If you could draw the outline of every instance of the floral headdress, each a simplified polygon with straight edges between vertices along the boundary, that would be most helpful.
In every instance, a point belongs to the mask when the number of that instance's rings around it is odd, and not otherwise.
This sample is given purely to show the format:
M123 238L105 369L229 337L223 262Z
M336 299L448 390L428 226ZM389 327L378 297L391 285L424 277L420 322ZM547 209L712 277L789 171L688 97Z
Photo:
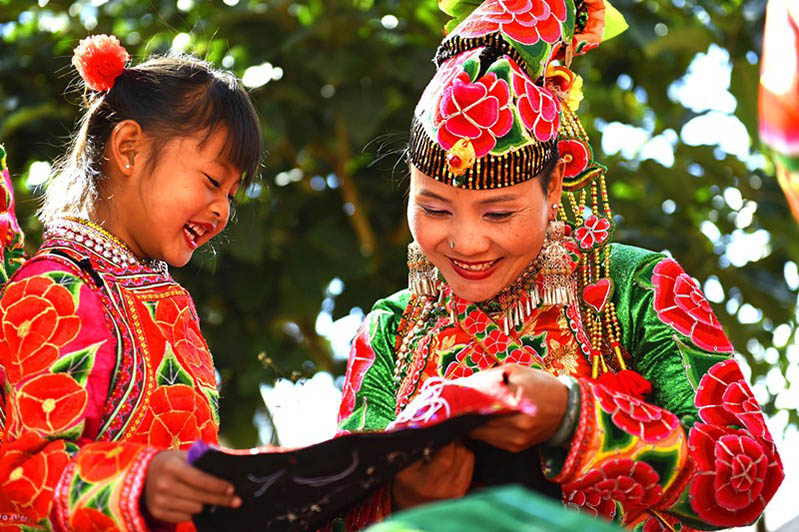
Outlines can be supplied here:
M435 59L438 70L421 97L414 114L409 151L410 162L424 173L442 182L468 189L488 189L510 186L533 178L557 156L557 139L563 102L573 105L579 98L579 83L574 83L575 77L564 65L553 71L553 60L567 65L574 56L595 47L604 38L609 38L605 23L609 5L603 0L487 0L478 6L468 0L439 0L440 7L455 18L446 27L451 30L437 51ZM564 79L571 81L564 88Z

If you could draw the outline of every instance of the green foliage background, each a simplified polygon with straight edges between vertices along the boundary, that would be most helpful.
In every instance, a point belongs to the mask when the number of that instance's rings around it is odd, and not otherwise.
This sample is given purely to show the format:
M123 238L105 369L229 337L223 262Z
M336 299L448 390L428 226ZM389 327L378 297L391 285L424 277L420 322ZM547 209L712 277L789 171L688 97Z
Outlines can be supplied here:
M268 154L262 182L239 207L237 219L215 245L216 253L199 253L188 267L173 273L195 296L223 383L222 432L228 443L241 447L257 443L252 416L261 403L257 385L281 375L308 375L321 369L343 374L343 362L333 360L329 343L315 332L315 321L332 279L341 278L346 289L335 298L334 319L356 306L367 309L374 300L405 285L404 247L410 239L404 216L404 168L399 158L414 105L434 70L431 61L446 19L433 0L242 0L234 2L172 0L0 1L0 142L5 143L19 201L18 213L34 252L42 229L35 217L37 187L26 186L32 162L51 161L61 154L75 122L81 95L74 90L71 51L88 33L115 33L137 61L188 37L187 51L228 66L241 77L248 67L268 63L283 70L281 77L251 91L263 123ZM673 166L606 155L615 210L624 216L615 239L653 249L669 249L701 283L714 274L723 285L726 300L714 309L752 372L752 381L762 380L773 367L778 381L789 365L788 344L773 346L772 332L780 323L796 329L796 291L789 288L783 274L785 263L799 256L799 231L768 168L751 172L743 162L710 146L690 146L677 141ZM730 90L739 102L735 113L755 139L758 65L751 62L760 52L765 0L616 0L631 27L626 33L574 62L574 69L586 79L581 115L597 150L601 152L596 119L648 127L654 136L670 129L677 133L695 114L668 96L668 87L684 75L692 59L714 42L728 50L733 67ZM736 228L748 234L761 229L770 234L770 252L763 260L732 268L723 254ZM730 186L758 205L752 223L742 223L737 212L721 196ZM799 421L795 406L778 399L772 385L764 407L771 413L784 409L792 423ZM756 323L740 323L736 312L745 302L761 310ZM723 235L715 245L699 229L704 220L713 221ZM631 77L634 86L624 91L616 81L622 73ZM667 215L661 203L670 198L677 208Z

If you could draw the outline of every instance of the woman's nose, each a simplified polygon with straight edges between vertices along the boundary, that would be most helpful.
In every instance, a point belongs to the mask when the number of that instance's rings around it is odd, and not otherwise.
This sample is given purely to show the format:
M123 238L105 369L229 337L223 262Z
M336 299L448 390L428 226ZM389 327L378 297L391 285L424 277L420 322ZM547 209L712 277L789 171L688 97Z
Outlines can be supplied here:
M480 228L468 223L459 223L454 225L449 234L448 248L459 255L465 257L472 256L476 256L488 250L490 246L490 238L488 234Z

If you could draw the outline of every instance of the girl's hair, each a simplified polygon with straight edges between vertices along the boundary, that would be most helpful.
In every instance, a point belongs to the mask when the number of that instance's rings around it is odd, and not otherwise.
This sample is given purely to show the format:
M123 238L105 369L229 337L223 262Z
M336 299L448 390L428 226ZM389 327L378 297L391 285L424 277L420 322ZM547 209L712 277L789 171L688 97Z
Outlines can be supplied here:
M91 213L98 196L98 185L105 177L102 170L102 161L108 139L117 123L127 119L135 120L153 141L153 154L147 165L156 164L159 150L171 138L189 136L199 132L204 133L203 144L220 128L225 128L227 136L223 155L232 166L243 172L243 186L248 185L256 176L262 157L262 141L258 117L248 94L233 74L216 68L210 63L186 54L172 54L151 58L143 63L124 69L108 92L91 92L85 103L86 110L79 122L79 127L68 152L59 163L45 193L39 215L45 223L59 216Z

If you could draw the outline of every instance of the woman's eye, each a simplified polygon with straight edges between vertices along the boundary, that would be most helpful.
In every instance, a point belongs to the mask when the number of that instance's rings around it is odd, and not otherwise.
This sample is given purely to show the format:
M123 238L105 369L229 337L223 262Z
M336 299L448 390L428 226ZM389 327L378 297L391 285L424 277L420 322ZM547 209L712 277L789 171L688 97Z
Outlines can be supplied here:
M496 221L508 219L514 213L510 212L491 212L485 214L485 217L491 220L495 220Z
M439 210L430 208L423 206L421 206L421 207L425 214L432 216L443 216L449 213L445 210Z
M216 180L211 177L207 174L205 174L205 175L207 179L214 188L218 188L221 186L219 181Z

